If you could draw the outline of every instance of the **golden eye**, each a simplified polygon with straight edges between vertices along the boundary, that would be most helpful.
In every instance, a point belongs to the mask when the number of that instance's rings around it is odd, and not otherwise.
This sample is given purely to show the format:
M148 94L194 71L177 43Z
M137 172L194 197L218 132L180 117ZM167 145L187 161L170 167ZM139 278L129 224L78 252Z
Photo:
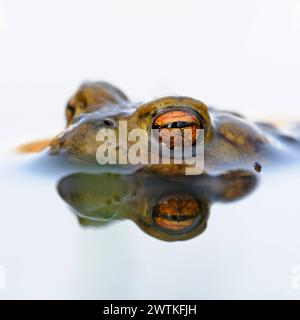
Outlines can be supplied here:
M170 149L174 149L175 143L179 142L184 146L196 144L195 143L198 137L199 133L196 129L204 129L204 121L196 113L186 110L182 110L177 110L167 111L163 113L156 116L152 124L152 129L159 129L159 137L160 141L169 141L170 145ZM187 135L183 134L185 129L190 129L191 134Z
M198 223L201 217L201 213L203 213L198 201L193 197L187 194L175 194L162 198L154 207L152 213L153 220L156 225L161 229L170 232L181 233L189 230Z

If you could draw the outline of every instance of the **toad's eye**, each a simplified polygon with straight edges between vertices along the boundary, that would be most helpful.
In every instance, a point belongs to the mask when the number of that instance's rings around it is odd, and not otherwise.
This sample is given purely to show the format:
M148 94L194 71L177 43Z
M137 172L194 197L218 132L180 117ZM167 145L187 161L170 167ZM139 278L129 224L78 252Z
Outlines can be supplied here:
M152 129L159 129L160 140L163 141L169 140L170 149L174 149L175 141L179 141L185 145L194 145L198 137L199 131L196 129L204 129L205 125L203 119L199 115L194 112L186 110L170 110L156 116L153 121L152 125ZM184 134L185 129L189 129L190 134L188 135Z
M173 233L183 233L189 230L196 225L197 225L201 218L203 211L200 204L194 197L187 194L183 194L173 194L162 198L154 207L152 213L153 220L156 226L161 230Z

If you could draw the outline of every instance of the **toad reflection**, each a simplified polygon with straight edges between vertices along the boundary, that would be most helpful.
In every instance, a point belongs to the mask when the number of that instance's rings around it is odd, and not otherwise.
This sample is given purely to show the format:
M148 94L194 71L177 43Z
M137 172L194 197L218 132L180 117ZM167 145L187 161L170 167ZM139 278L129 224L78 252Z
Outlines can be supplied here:
M125 175L108 173L100 174L74 173L61 179L58 184L58 192L61 197L71 208L77 216L81 225L100 227L110 224L117 220L129 219L135 222L144 232L158 239L166 241L188 240L202 234L206 228L211 206L215 202L230 202L235 201L251 193L257 185L257 177L251 173L242 171L228 173L214 177L208 176L172 176L165 177L145 174Z

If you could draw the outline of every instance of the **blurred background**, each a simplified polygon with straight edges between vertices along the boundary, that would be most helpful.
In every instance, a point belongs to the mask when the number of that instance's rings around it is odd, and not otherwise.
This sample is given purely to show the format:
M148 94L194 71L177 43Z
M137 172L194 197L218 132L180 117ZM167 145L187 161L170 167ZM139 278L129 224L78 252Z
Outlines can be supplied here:
M196 97L207 103L224 108L235 109L255 117L263 117L280 115L291 116L299 109L300 101L299 79L300 69L300 3L296 0L254 0L250 1L192 0L183 1L177 0L150 0L72 1L56 0L45 2L34 0L21 1L13 0L0 0L0 79L1 109L7 120L1 127L1 134L4 138L13 121L15 136L36 134L48 129L60 128L64 125L63 110L65 101L83 80L108 80L119 86L134 100L146 100L161 95L174 93Z
M245 201L234 207L229 206L214 220L217 214L211 217L209 233L189 242L170 245L148 237L129 221L101 231L82 230L73 216L58 197L55 190L57 176L49 169L50 183L25 173L2 151L29 139L59 132L65 126L64 105L83 80L107 80L120 87L132 100L147 100L161 95L176 94L191 96L216 107L235 110L255 119L281 118L300 118L300 92L299 88L300 62L300 2L296 0L126 0L72 0L39 1L35 0L0 0L0 105L2 116L0 128L2 210L0 228L0 265L7 270L7 288L0 295L5 298L182 298L299 297L299 293L291 290L291 268L300 263L298 229L292 222L300 205L296 202L288 213L284 225L281 214L285 207L284 202L277 207L273 217L274 224L265 238L267 221L257 229L257 223L241 213L249 210ZM272 191L277 183L271 180L268 184L269 194L255 196L256 218L260 219L261 212L269 212L267 199L275 199ZM285 226L287 231L285 247L277 236ZM282 193L289 185L282 185Z

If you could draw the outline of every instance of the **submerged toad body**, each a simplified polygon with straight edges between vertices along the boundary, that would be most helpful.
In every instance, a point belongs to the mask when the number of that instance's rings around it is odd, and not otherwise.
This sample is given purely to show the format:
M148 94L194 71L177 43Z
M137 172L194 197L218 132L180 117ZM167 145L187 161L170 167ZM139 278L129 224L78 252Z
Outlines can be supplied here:
M282 151L282 146L299 146L298 140L288 137L271 125L263 123L251 123L237 113L216 110L193 98L177 96L168 96L145 103L131 103L125 94L112 85L104 82L84 83L69 101L66 109L67 127L49 143L51 155L66 155L73 159L79 160L88 163L97 163L96 158L97 150L101 143L97 137L100 129L106 129L113 130L119 139L119 126L120 120L126 121L128 132L133 129L144 129L147 133L152 129L159 130L160 138L177 130L190 129L191 134L188 140L182 135L182 142L184 146L189 145L193 147L197 142L199 129L202 129L204 145L204 169L201 173L213 174L231 170L255 170L259 172L262 166ZM142 169L165 174L182 174L186 164L153 164L143 164ZM33 144L24 147L24 149L40 149L45 146ZM120 151L125 146L121 143L116 143L116 149ZM172 149L171 142L168 149Z

